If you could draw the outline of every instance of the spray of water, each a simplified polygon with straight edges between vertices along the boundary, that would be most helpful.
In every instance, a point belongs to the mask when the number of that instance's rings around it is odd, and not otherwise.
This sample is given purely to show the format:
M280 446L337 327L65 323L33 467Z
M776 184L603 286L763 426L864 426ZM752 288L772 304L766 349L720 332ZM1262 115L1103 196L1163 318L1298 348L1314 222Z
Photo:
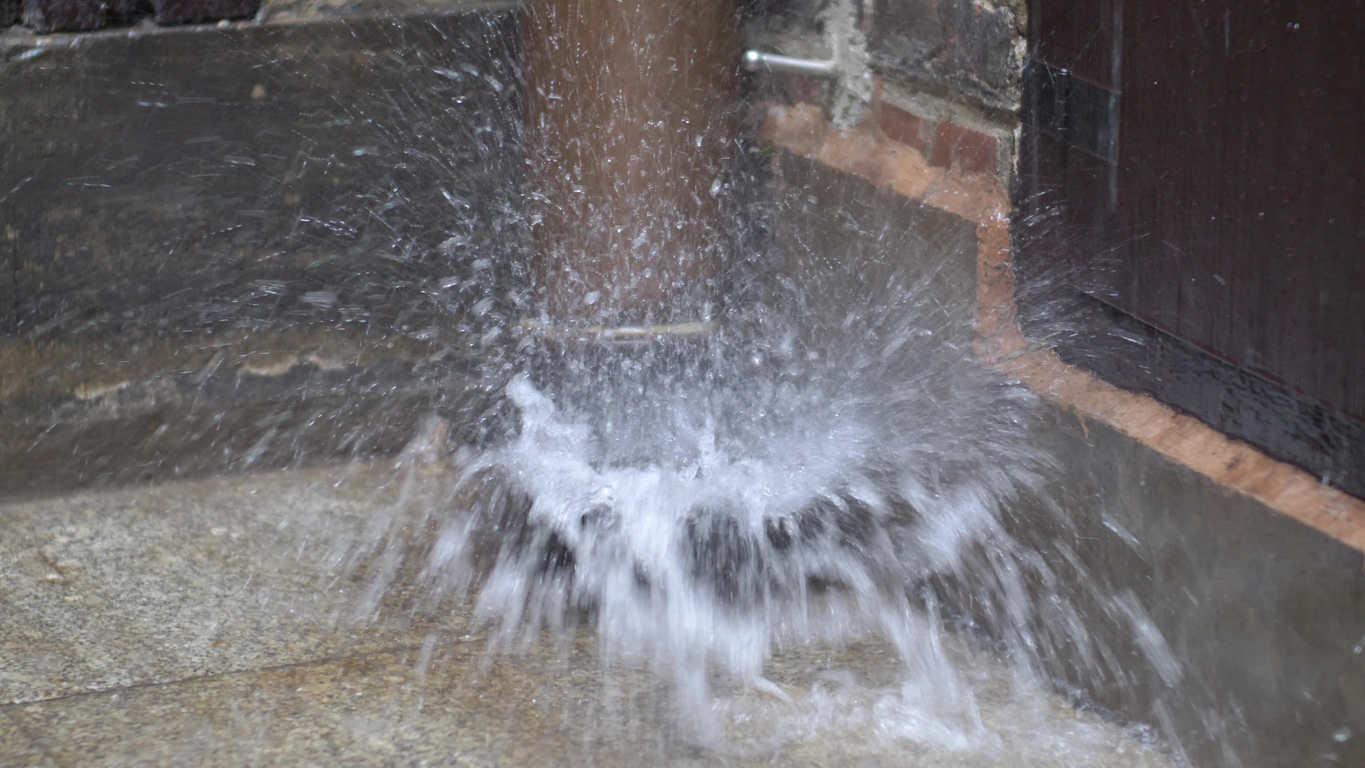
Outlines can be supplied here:
M782 695L767 679L766 667L781 649L875 638L896 650L900 683L865 703L848 690L806 703L805 718L901 725L897 735L952 750L1000 746L996 727L988 723L969 675L951 651L955 628L977 631L997 644L1022 690L1032 684L1039 658L1066 644L1085 646L1084 629L1046 559L1014 538L1011 516L1053 514L1046 487L1054 461L1033 439L1041 405L1025 388L986 369L972 356L970 307L947 304L939 256L952 249L889 227L853 232L859 253L829 251L822 242L788 241L802 272L793 280L772 278L769 250L734 268L737 294L764 298L729 310L722 332L706 340L608 348L527 341L512 357L521 363L506 385L507 438L455 455L460 477L445 507L395 507L377 516L349 562L379 562L357 616L368 616L406 564L418 573L422 606L435 610L449 599L472 600L493 630L494 651L517 652L544 637L592 631L605 661L646 662L668 683L693 737L715 742L733 711L715 709L714 687L732 682ZM808 205L806 189L779 199L779 210Z
M352 614L361 622L374 615L400 580L414 574L417 610L441 610L452 601L472 601L493 631L494 651L514 652L545 637L592 631L605 661L647 662L667 681L693 737L714 743L733 711L716 705L715 688L734 682L785 697L765 676L776 652L813 643L844 644L875 637L895 649L899 683L864 702L849 681L808 701L798 722L865 724L949 749L999 748L998 727L989 724L971 676L951 650L955 631L974 633L1001 651L1021 689L1035 681L1042 661L1066 651L1090 669L1114 669L1118 662L1089 636L1054 571L1064 545L1046 557L1017 538L1012 519L1042 516L1060 530L1068 525L1049 500L1053 458L1034 440L1042 406L1025 388L987 369L972 355L972 307L952 297L970 294L954 270L955 236L857 215L858 196L814 198L805 183L748 168L727 185L731 249L721 330L706 339L614 347L582 346L517 334L518 321L537 310L532 282L515 260L490 260L489 232L523 234L532 227L515 205L472 208L458 192L442 189L457 222L430 253L451 275L424 284L420 328L474 352L501 405L481 417L485 442L448 458L439 450L439 420L402 458L409 465L434 457L457 464L458 477L441 505L400 503L377 510L365 533L336 547L336 569L367 584ZM1178 664L1153 629L1144 644L1164 676L1179 677ZM1117 619L1150 629L1139 604L1100 598ZM767 167L767 152L736 144L733 153ZM480 82L478 72L453 70L441 76L453 83ZM793 232L790 223L819 212L826 219Z

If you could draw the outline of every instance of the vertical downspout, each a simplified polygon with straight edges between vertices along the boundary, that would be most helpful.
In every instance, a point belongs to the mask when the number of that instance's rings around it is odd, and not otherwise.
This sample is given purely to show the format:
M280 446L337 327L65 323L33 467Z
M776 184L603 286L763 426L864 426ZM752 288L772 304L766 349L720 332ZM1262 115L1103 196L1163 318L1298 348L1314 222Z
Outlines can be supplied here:
M722 225L727 196L726 174L736 131L737 31L732 0L527 0L522 25L528 165L527 186L533 237L532 281L539 326L561 330L706 324L715 308L725 238Z

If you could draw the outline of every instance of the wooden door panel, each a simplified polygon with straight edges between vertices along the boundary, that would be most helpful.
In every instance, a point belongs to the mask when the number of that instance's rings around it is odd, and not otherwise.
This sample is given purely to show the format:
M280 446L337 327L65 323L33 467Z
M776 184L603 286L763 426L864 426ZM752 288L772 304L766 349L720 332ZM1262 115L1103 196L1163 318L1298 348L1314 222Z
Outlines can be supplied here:
M1030 59L1024 99L1025 126L1021 152L1021 208L1035 220L1052 217L1054 235L1020 237L1021 272L1059 279L1239 371L1252 373L1310 404L1365 426L1365 162L1365 0L1265 0L1258 2L1163 0L1034 0L1030 6ZM1068 81L1062 96L1042 91ZM1107 114L1096 104L1107 97L1113 102Z
M1097 64L1100 50L1121 50L1120 76L1106 83L1119 92L1117 201L1107 213L1087 182L1075 187L1066 177L1046 180L1065 189L1066 219L1091 230L1076 245L1094 252L1068 254L1078 264L1102 267L1084 272L1090 291L1141 320L1345 413L1365 419L1365 222L1365 3L1357 1L1236 3L1159 0L1124 5L1120 45L1106 39L1120 26L1098 20L1101 3L1072 0L1037 0L1034 24L1064 17L1070 25L1033 33L1041 60L1063 69L1070 62ZM1082 7L1073 17L1057 10Z

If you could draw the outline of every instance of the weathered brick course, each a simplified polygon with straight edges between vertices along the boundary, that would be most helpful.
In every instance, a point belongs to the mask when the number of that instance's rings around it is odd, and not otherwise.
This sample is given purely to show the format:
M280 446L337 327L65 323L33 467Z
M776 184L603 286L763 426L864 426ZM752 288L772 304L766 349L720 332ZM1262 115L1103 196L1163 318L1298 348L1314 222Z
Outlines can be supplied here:
M1014 46L1017 30L1016 13L1007 6L962 0L876 0L874 23L870 26L869 45L878 67L903 73L939 86L946 92L957 92L990 107L1010 109L1017 102L1018 92Z
M929 138L924 119L889 105L881 104L878 110L878 125L883 134L893 141L913 147L926 154L929 150Z
M931 165L952 168L966 174L997 173L999 149L997 140L989 135L959 126L947 120L942 120L937 125L930 160Z

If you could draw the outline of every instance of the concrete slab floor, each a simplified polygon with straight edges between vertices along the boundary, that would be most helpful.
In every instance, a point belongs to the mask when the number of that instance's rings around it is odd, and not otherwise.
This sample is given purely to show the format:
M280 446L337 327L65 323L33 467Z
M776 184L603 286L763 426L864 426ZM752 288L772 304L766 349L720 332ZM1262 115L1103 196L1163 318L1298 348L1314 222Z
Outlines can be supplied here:
M1098 766L1153 768L1169 763L1137 736L1043 693L1019 694L1004 664L951 637L948 642L974 692L985 730L966 740L947 734L900 694L897 655L881 641L783 649L765 672L785 697L721 682L712 707L726 736L703 747L688 735L664 683L647 670L622 663L603 665L590 631L542 642L517 654L493 656L468 607L426 615L409 611L409 587L395 587L372 622L347 621L356 589L335 578L333 564L382 504L444 504L451 475L432 468L403 491L402 472L384 463L179 483L0 505L0 766L195 765L634 765Z

